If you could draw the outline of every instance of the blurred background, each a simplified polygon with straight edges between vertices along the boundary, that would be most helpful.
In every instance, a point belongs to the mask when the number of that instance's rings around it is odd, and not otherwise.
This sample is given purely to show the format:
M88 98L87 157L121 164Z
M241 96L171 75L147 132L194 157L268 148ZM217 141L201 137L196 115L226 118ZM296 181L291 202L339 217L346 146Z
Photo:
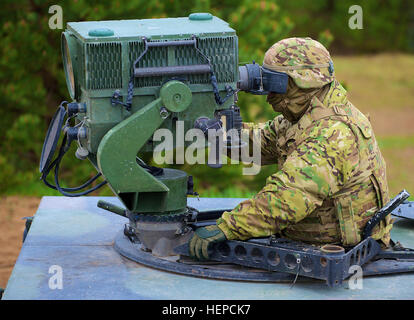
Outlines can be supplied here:
M41 196L59 194L43 185L39 178L38 165L44 137L50 120L60 102L69 99L60 53L60 37L62 30L49 28L49 6L60 5L63 10L63 26L72 21L182 17L194 12L209 12L228 22L237 32L239 39L239 60L241 64L254 60L261 63L265 51L274 43L283 38L294 36L309 36L323 43L332 54L337 78L348 90L350 99L363 113L369 113L380 146L387 163L387 170L391 196L405 188L414 195L414 2L410 0L340 0L291 1L213 0L186 1L178 0L147 0L53 1L35 0L27 1L3 0L0 15L1 45L0 66L0 287L4 287L19 251L24 224L21 217L34 215ZM204 165L188 166L171 166L183 169L195 177L195 189L203 197L251 197L264 185L266 177L277 170L276 166L264 166L259 174L254 176L242 175L242 166L228 165L219 170L212 169ZM239 93L239 103L244 121L262 122L277 116L263 97ZM61 177L64 186L78 185L94 175L94 169L88 162L75 159L73 150L62 162ZM350 29L348 23L353 14L348 11L352 5L360 5L363 11L363 29ZM113 195L107 186L93 195Z

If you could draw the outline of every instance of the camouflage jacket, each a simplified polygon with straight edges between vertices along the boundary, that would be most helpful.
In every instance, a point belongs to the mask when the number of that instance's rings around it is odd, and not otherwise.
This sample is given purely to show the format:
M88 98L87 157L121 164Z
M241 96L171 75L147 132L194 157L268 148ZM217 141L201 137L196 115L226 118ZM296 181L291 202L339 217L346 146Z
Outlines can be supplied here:
M281 116L262 125L244 124L245 128L260 129L262 164L278 163L278 171L267 178L265 187L251 199L241 202L232 212L226 212L217 220L217 224L227 238L244 240L254 237L262 237L277 234L292 239L316 244L333 243L345 245L354 245L360 241L363 228L375 211L389 201L384 160L378 146L369 120L347 100L345 90L337 81L333 81L328 92L322 102L313 97L309 108L297 123L292 124ZM389 233L392 226L392 220L388 217L373 229L373 239L381 239L387 246L390 238ZM252 143L258 143L252 134Z

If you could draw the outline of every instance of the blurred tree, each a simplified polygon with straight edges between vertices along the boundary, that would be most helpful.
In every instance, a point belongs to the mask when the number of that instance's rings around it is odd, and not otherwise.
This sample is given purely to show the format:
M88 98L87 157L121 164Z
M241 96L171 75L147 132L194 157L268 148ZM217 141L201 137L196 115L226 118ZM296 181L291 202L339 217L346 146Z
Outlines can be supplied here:
M53 15L48 13L49 7L57 2L40 0L20 1L4 0L3 4L5 9L0 12L0 23L2 42L0 62L0 102L2 106L0 118L0 182L0 194L26 184L39 183L37 168L40 156L44 134L58 104L68 98L60 51L60 29L49 29L48 20ZM287 35L292 25L289 19L281 16L277 5L269 1L257 2L228 0L220 1L197 0L193 3L174 0L160 1L156 0L123 2L106 0L102 1L85 1L75 0L62 3L64 24L70 21L151 18L186 16L193 12L210 12L230 22L231 26L237 30L241 41L240 55L245 61L261 58L269 43ZM68 155L63 164L65 170L62 174L69 184L78 184L92 169L89 163L79 161ZM256 102L254 97L243 104L253 109L264 102ZM209 172L206 176L215 177L224 173L219 171ZM227 174L234 175L239 174L240 169L232 169ZM203 168L197 171L203 177ZM205 183L209 184L210 179L204 178Z
M348 7L357 1L351 0L334 1L330 0L309 1L305 0L288 1L210 0L183 1L179 0L133 0L129 1L111 0L89 1L73 0L62 2L64 25L70 21L153 18L186 16L193 12L209 12L229 22L239 35L239 52L240 62L245 63L255 60L260 63L267 48L280 39L290 36L311 36L318 39L328 47L331 42L338 48L371 51L409 48L408 32L413 25L412 1L406 0L374 1L367 0L360 3L364 11L364 31L348 29ZM31 0L27 1L3 0L0 15L0 36L2 40L0 59L0 159L0 193L30 190L29 185L41 186L37 170L44 134L58 104L68 98L60 51L60 37L62 29L49 29L48 21L51 16L47 9L57 1ZM253 177L241 176L239 165L215 171L204 166L188 168L202 182L200 187L205 190L214 184L213 192L222 192L226 188L235 189L231 181L242 180L246 193L259 189L265 175L270 174L274 167L263 169L260 175ZM239 102L245 121L264 121L275 116L272 108L267 105L264 97L240 93ZM64 159L62 177L69 184L78 184L85 175L92 175L93 170L89 163L76 160L72 154ZM104 193L111 194L108 188ZM414 47L412 38L410 46Z
M317 38L321 30L327 29L334 35L335 39L332 44L331 50L335 53L352 52L372 52L406 50L414 50L413 44L414 4L412 0L343 0L339 1L329 0L320 0L316 1L298 0L294 1L280 0L279 5L282 12L289 15L295 23L294 34L298 36L309 36ZM363 30L353 30L349 28L348 22L352 14L348 13L350 6L357 5L361 6L363 13Z

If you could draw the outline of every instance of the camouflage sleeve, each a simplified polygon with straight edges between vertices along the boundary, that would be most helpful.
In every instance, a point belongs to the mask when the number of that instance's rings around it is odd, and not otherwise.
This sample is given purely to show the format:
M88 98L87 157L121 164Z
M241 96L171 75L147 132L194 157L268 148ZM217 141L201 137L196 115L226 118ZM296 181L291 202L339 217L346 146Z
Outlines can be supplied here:
M254 237L264 237L277 233L285 228L302 220L319 206L327 196L338 191L340 186L349 178L352 170L357 166L359 161L355 136L345 124L339 122L324 120L326 123L323 130L317 128L322 126L316 126L315 131L290 154L282 168L276 173L267 178L266 184L262 190L252 198L241 203L231 212L224 212L221 218L217 219L217 224L224 233L228 239L237 239L244 240Z
M277 148L277 138L281 129L279 118L280 117L276 117L275 119L262 123L257 124L253 123L243 123L242 129L247 138L248 135L248 142L249 154L253 154L252 153L253 144L260 144L261 156L261 163L256 164L262 165L275 164L279 155ZM227 150L227 156L231 158L231 150Z

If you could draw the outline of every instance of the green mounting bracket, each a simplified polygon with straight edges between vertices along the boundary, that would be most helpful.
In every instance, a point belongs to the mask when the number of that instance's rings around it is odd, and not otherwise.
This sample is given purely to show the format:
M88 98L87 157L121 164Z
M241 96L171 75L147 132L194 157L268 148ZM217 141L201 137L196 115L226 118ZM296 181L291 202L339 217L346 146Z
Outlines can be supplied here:
M192 101L192 94L187 85L178 81L168 81L160 90L160 97L146 105L126 119L118 124L106 133L99 145L97 155L97 162L99 169L108 182L111 189L119 198L129 211L141 213L175 211L184 209L186 205L187 179L185 172L170 169L165 171L163 176L155 177L138 165L136 158L139 151L152 136L155 130L159 128L166 118L170 115L168 111L173 112L180 112L186 110Z

